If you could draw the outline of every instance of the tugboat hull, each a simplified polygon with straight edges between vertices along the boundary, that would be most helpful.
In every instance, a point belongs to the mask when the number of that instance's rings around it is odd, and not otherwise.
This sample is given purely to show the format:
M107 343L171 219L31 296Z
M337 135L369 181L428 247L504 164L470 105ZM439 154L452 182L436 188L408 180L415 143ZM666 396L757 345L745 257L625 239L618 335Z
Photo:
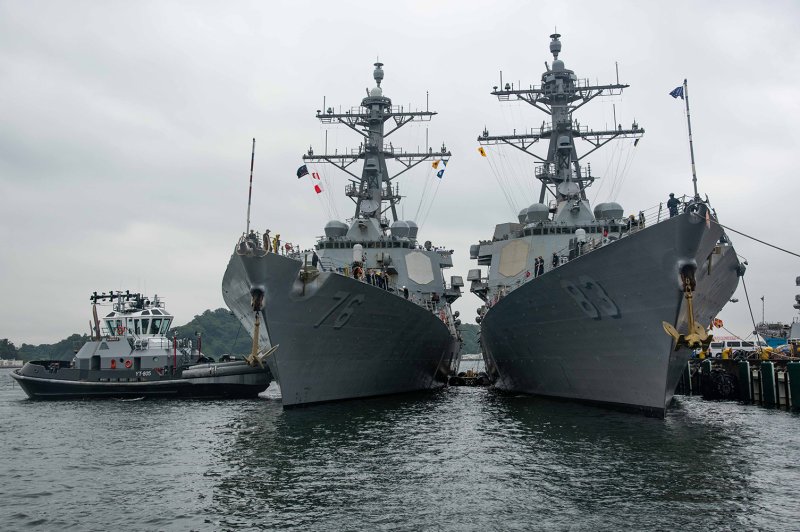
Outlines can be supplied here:
M268 370L256 370L242 362L216 364L204 364L187 368L179 378L161 378L152 371L147 377L136 376L137 372L126 370L113 370L85 371L62 367L52 369L37 363L27 363L23 368L10 373L30 399L45 400L119 398L131 397L192 398L251 398L266 390L271 380Z

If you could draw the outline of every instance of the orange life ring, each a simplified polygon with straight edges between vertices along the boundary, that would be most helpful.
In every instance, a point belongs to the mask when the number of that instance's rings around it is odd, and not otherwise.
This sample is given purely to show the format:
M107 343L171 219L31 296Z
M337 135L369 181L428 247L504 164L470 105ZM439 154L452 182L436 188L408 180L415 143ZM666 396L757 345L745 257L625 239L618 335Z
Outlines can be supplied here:
M116 369L116 361L115 359L111 359L110 364L111 369Z
M125 327L121 325L120 325L118 326L117 327L117 335L123 335L125 331Z
M126 369L130 369L132 367L132 363L131 360L126 360L124 364L124 365Z

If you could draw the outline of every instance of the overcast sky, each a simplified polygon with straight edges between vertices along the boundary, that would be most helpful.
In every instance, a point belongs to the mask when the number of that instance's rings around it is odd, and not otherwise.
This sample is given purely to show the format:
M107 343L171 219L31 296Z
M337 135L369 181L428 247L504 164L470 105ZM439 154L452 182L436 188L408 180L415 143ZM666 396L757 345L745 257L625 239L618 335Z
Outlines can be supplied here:
M327 167L325 197L316 196L309 180L297 180L294 175L309 144L322 153L326 133L314 116L323 103L345 110L358 104L372 82L372 65L378 56L385 65L384 93L396 104L424 108L428 90L431 109L440 112L430 124L409 126L391 137L394 145L413 149L445 142L454 155L440 184L424 164L400 181L404 217L423 222L419 238L455 250L453 274L467 275L470 244L491 236L495 223L514 220L517 210L537 200L531 177L534 159L490 148L493 166L478 155L476 138L486 125L492 135L540 125L545 116L524 104L501 103L489 94L502 69L505 81L539 84L554 27L563 35L561 60L581 78L612 83L618 62L620 81L632 85L621 97L599 98L576 113L574 118L595 129L636 120L647 132L636 148L627 140L590 155L593 174L602 176L589 196L597 201L617 200L630 214L665 201L669 192L692 193L684 106L667 94L688 77L699 184L725 225L799 252L797 150L800 145L800 5L796 2L484 2L448 1L402 2L49 2L0 0L0 296L0 336L19 344L51 342L89 329L89 292L128 289L161 294L180 325L206 309L224 306L219 285L233 247L245 226L251 138L257 138L252 217L254 227L281 232L283 239L310 247L334 210L342 219L353 215L353 206L343 193L345 177ZM738 252L750 262L745 279L757 322L761 317L761 296L765 295L767 319L791 321L800 260L731 233ZM741 284L733 303L719 314L731 331L745 336L753 329ZM357 146L360 137L342 127L329 130L330 150ZM471 323L480 300L468 293L455 305ZM501 173L513 201L509 204L496 176ZM436 195L429 213L421 200Z

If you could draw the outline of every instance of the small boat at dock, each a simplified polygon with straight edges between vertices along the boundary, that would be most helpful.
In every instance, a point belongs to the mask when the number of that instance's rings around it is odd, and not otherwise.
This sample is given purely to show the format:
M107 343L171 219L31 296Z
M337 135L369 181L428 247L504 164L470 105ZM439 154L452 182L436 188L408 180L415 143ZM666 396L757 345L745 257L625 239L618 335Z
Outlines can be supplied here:
M157 296L151 298L127 291L98 295L95 291L90 298L93 306L94 329L92 338L81 347L71 361L48 360L27 362L21 369L14 370L11 375L31 399L131 398L148 397L238 398L255 397L267 388L272 379L271 373L258 358L218 363L202 354L200 336L194 346L192 340L166 336L173 319ZM97 316L97 303L109 302L113 310L100 320Z

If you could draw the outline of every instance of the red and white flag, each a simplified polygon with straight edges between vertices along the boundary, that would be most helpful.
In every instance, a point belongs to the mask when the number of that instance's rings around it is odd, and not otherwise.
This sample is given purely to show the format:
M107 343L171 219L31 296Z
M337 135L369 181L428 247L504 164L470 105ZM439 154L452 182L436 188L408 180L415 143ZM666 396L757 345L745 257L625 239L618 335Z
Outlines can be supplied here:
M315 184L314 187L315 192L318 194L320 194L321 193L323 189L322 188L319 184Z

